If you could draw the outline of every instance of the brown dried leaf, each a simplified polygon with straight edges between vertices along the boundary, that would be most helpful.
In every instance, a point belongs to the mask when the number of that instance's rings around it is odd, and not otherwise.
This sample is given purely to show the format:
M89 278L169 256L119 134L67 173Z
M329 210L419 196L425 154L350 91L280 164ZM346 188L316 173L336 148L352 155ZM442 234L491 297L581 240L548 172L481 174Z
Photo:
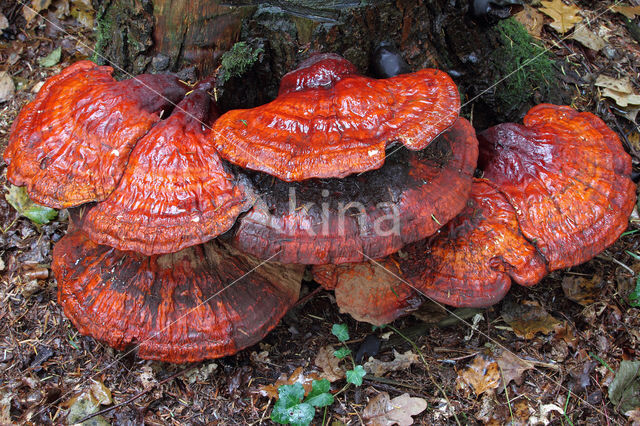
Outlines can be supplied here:
M0 103L2 103L12 99L15 93L15 86L13 81L10 75L5 71L0 71Z
M578 26L574 31L570 38L577 41L584 46L595 51L599 51L606 46L605 40L584 26Z
M329 345L321 348L318 353L314 361L315 366L319 367L322 371L320 375L321 378L325 378L331 382L334 382L345 377L345 372L339 365L341 360L334 355L335 349L334 347Z
M419 414L427 408L427 402L421 398L411 397L406 393L391 400L387 392L383 392L370 400L363 412L363 416L366 425L373 426L389 426L393 425L408 426L413 424L413 420L412 416Z
M291 385L297 383L302 384L306 395L312 390L312 382L315 380L320 380L321 378L316 372L312 372L307 375L305 375L302 367L299 367L288 377L283 373L273 385L263 385L258 388L258 392L263 396L267 396L270 398L274 398L278 399L278 388L283 385Z
M532 339L536 333L549 334L560 322L552 316L539 305L535 302L525 302L521 305L512 302L510 303L505 303L501 312L504 320L510 325L517 336L527 339Z
M581 11L579 8L572 4L568 5L562 2L562 0L556 0L542 1L541 2L542 7L538 10L553 19L553 22L549 25L561 34L563 34L570 30L578 23L582 21L582 18L576 14Z
M633 19L637 16L640 15L640 6L633 6L617 5L613 5L611 8L612 11L619 13L623 15L627 18L629 19Z
M499 366L497 362L491 358L484 355L477 355L468 367L458 372L458 378L456 388L467 392L470 388L478 396L488 390L494 389L498 387L500 383L500 375Z
M590 279L578 276L564 276L562 283L562 288L564 293L567 298L583 306L590 305L598 300L604 283L602 279L599 275L595 275Z
M29 23L39 12L48 8L51 4L51 0L32 0L30 5L23 5L23 13L25 20Z
M513 380L517 385L521 385L523 381L522 376L525 371L532 369L534 369L534 364L520 358L511 352L504 350L496 360L500 368L504 385L508 385Z
M0 33L5 29L9 27L9 23L8 20L4 14L0 13Z
M620 107L626 107L629 105L640 105L640 95L636 95L629 77L624 77L618 79L601 74L596 79L595 85L602 88L602 96L612 98Z
M393 350L394 356L394 360L386 362L378 360L372 357L364 364L364 367L367 372L376 376L381 376L390 371L406 370L413 364L419 361L418 355L409 350L402 354L398 353L395 349Z
M525 3L523 10L514 15L514 18L524 26L529 34L536 38L540 37L544 21L543 15L536 9L526 4Z

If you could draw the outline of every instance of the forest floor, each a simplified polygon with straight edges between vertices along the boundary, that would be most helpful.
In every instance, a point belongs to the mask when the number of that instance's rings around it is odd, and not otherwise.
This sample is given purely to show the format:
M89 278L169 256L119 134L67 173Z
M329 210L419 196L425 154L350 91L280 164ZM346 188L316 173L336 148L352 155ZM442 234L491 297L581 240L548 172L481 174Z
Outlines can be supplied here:
M346 362L336 366L319 355L340 344L331 332L333 324L346 323L351 334L347 344L354 352L367 352L382 361L390 361L376 377L366 376L362 387L348 387L325 412L327 424L360 424L370 399L385 391L393 398L405 393L428 402L427 409L413 419L421 424L617 424L640 423L640 411L623 413L620 404L612 402L608 391L623 361L640 360L640 310L629 296L640 284L640 258L633 258L640 250L640 224L636 210L626 233L611 247L588 263L553 273L532 289L514 286L507 298L493 307L476 312L456 311L465 320L437 322L450 316L435 304L424 307L420 314L395 321L392 328L376 329L340 314L331 293L320 290L294 308L262 342L233 356L187 366L140 360L134 354L115 351L92 338L79 335L56 302L56 283L50 272L52 245L66 233L66 213L42 227L21 216L0 196L0 423L64 423L101 409L114 408L93 420L97 424L254 424L267 423L275 400L272 386L281 378L332 377L334 390L343 387ZM6 147L12 121L23 106L32 99L43 81L74 61L90 56L94 42L89 11L85 12L73 9L43 11L47 19L35 18L28 24L18 6L0 7L0 70L9 72L16 92L0 105L0 151ZM608 2L578 2L583 20L588 18L590 34L606 44L591 50L575 39L566 39L547 26L541 28L540 40L559 61L569 59L583 70L580 80L568 78L562 83L575 93L573 106L601 115L621 136L634 161L635 173L640 163L640 135L633 109L616 106L615 97L632 96L624 87L608 99L593 81L603 72L616 81L627 76L638 93L640 46L619 13L596 14L589 6ZM628 376L627 388L637 390L625 396L640 405L640 376ZM7 193L6 164L0 163L0 188ZM318 287L312 282L303 283L303 294L308 294ZM401 337L396 330L402 330L408 341ZM630 22L637 29L637 17ZM3 28L3 16L9 25Z

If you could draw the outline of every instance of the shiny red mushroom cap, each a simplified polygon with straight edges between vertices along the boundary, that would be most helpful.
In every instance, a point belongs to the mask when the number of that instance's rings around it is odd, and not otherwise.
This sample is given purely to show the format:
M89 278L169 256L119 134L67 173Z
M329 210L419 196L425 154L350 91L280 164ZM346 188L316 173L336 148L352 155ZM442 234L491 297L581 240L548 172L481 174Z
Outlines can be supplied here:
M337 178L382 167L385 159L385 148L397 141L414 150L421 150L456 121L460 106L460 100L456 85L445 72L427 69L382 80L377 80L350 73L350 66L332 56L307 65L285 80L279 96L272 102L252 109L228 111L214 124L213 131L216 145L222 157L242 167L267 173L285 181L298 181L311 178Z
M66 315L82 334L91 336L117 349L123 349L135 344L141 358L177 363L190 362L230 355L261 340L297 300L304 267L263 264L215 241L171 254L147 257L136 253L124 252L94 243L77 230L63 237L54 248L52 269L58 283L58 300Z
M38 203L56 208L70 207L106 198L117 185L126 167L130 152L138 140L158 122L162 113L170 108L183 97L187 89L176 77L168 75L144 75L118 82L111 77L112 67L94 65L91 61L80 61L66 68L59 74L48 79L32 102L24 107L12 125L8 146L4 154L4 160L8 164L7 179L15 185L25 186L31 198Z
M350 313L354 318L379 325L405 314L419 305L422 296L456 307L487 307L501 300L510 288L512 279L521 285L532 286L543 278L547 271L544 259L536 249L520 232L515 212L504 196L484 180L475 180L465 209L434 236L409 245L393 255L380 260L372 260L362 263L315 267L313 271L315 280L327 288L335 287L337 304L343 312Z
M121 250L131 250L147 255L175 252L187 247L208 241L231 228L239 214L251 207L253 201L246 186L235 177L221 162L211 142L210 125L218 116L217 110L208 93L209 83L200 85L178 104L171 116L155 126L141 139L131 153L127 167L118 186L106 200L88 209L81 226L86 233L94 242L111 246Z
M240 218L232 236L232 243L240 250L258 257L286 263L318 264L356 262L387 256L409 243L431 235L452 218L464 207L469 193L478 153L475 132L467 120L460 118L453 127L444 133L424 150L417 152L403 148L389 156L384 166L380 169L342 179L310 180L297 183L287 183L263 174L255 174L251 178L259 199L251 210Z
M485 176L504 194L515 209L522 233L537 246L548 262L550 271L579 264L590 259L613 243L626 228L635 202L635 186L631 180L631 158L624 150L618 137L601 119L590 113L580 113L569 107L543 104L531 109L524 118L524 125L503 124L490 128L480 135L482 168Z
M345 77L358 74L357 67L339 55L332 53L325 53L323 54L316 54L307 59L299 64L297 69L286 74L280 82L279 95L283 95L289 93L308 89L325 88L330 87Z

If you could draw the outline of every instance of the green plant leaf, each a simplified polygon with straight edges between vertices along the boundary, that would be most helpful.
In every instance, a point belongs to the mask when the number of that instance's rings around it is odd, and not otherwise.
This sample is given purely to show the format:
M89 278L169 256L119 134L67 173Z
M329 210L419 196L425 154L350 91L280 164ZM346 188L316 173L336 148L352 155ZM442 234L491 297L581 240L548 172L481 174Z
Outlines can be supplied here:
M309 404L315 407L324 407L333 404L335 398L330 393L330 382L326 379L312 381L312 390L308 395L304 402Z
M640 275L639 275L636 282L636 286L634 290L629 294L628 298L630 306L635 307L640 307Z
M42 58L39 59L39 65L42 67L51 67L59 63L59 62L61 58L61 47L58 47L52 51L46 56Z
M351 353L351 350L349 348L343 347L335 351L334 352L334 356L339 359L343 359L344 358Z
M57 210L39 205L31 201L26 192L25 188L12 185L5 197L8 203L21 215L26 217L37 224L46 224L57 216Z
M314 407L307 403L298 404L292 407L285 407L278 401L275 405L270 418L275 422L281 424L290 424L296 426L306 426L310 424L315 415L315 411Z
M337 337L337 338L340 342L344 342L348 340L349 338L348 328L346 324L334 324L332 327L332 334Z
M365 369L360 365L356 365L354 370L350 370L346 372L346 378L347 382L352 384L358 387L362 385L364 376L366 375Z
M282 424L288 424L305 426L311 423L315 414L315 409L310 403L302 403L305 391L303 387L299 382L292 385L283 385L278 388L279 399L274 406L271 414L271 418L274 422Z
M620 412L624 413L640 406L640 361L622 361L613 381L609 387L608 391L610 400L616 405Z

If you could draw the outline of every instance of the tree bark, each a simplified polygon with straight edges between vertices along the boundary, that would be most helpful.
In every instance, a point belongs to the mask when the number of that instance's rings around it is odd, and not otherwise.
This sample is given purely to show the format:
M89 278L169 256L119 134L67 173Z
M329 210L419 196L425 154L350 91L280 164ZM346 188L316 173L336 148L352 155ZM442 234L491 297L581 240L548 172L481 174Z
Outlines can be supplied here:
M181 72L187 78L201 78L212 73L219 65L221 55L240 39L263 52L255 65L245 75L228 80L220 90L222 108L252 107L275 98L280 78L311 52L337 52L352 62L363 72L368 72L372 53L380 41L392 41L397 45L412 69L431 67L442 69L450 73L459 85L464 100L475 99L463 111L482 127L504 119L517 120L530 105L533 98L521 105L499 105L495 98L493 83L503 77L495 70L493 51L501 46L499 35L493 27L473 21L469 13L469 0L403 0L387 1L335 0L331 2L315 0L272 0L267 4L253 0L114 0L102 2L97 6L99 23L98 60L111 62L131 74L166 71Z

